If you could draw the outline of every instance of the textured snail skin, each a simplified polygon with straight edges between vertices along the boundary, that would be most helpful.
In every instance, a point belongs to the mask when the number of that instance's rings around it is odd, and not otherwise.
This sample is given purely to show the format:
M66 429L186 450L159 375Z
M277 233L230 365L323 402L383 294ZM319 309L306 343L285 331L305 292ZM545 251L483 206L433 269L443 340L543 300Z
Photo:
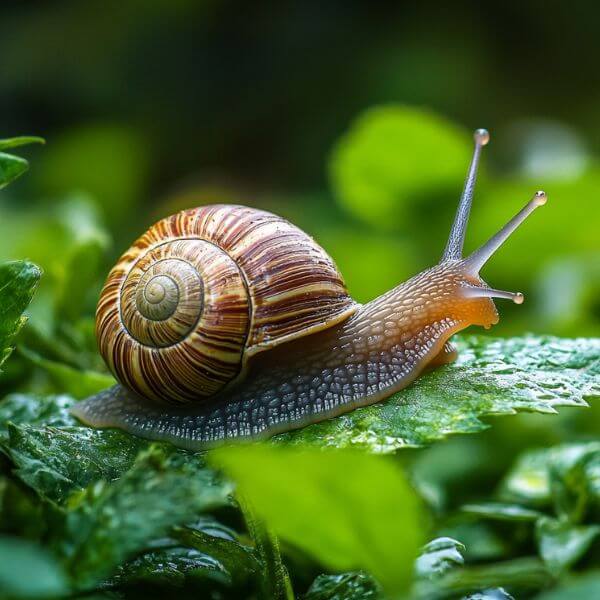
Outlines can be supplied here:
M449 261L427 270L359 309L344 322L304 338L291 341L279 347L278 351L258 354L249 364L247 376L242 385L226 389L208 403L183 411L151 403L118 385L78 404L74 412L83 422L100 427L118 427L146 438L171 441L179 446L195 449L207 447L224 440L261 437L304 426L381 400L410 384L424 369L453 360L455 353L447 340L456 332L472 324L489 326L497 322L498 316L493 302L488 298L466 298L463 293L465 286L484 286L478 277L467 275L460 261Z

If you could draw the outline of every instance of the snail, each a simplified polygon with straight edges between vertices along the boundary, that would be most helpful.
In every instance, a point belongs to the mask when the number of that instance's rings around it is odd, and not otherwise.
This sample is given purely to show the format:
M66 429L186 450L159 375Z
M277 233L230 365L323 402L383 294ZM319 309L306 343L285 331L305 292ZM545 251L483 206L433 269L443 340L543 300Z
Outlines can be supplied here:
M116 427L149 439L169 441L180 447L199 449L229 440L263 437L300 427L383 400L409 385L424 371L455 360L457 353L450 336L472 324L488 328L500 320L492 298L504 298L522 304L524 295L490 288L479 276L481 268L510 235L547 197L538 191L524 208L481 247L464 258L463 247L481 151L490 139L486 129L474 132L474 153L450 234L440 262L363 306L349 296L344 281L331 258L311 237L284 219L267 212L236 205L210 205L183 211L156 223L127 250L109 274L97 307L96 329L101 355L120 384L77 403L72 411L83 423L97 427Z

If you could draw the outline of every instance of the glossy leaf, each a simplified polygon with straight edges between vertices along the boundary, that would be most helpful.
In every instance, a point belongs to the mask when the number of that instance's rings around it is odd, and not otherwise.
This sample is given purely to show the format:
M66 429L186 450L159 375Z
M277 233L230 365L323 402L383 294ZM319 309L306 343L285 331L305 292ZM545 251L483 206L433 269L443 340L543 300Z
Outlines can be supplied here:
M101 431L83 428L43 426L39 427L24 425L8 424L8 439L4 440L0 439L0 447L11 460L15 467L15 475L44 498L61 503L66 501L72 492L80 490L98 481L116 479L130 468L140 450L148 446L146 442L114 430Z
M7 422L32 426L39 425L44 425L58 427L66 427L78 425L76 419L70 415L69 410L74 402L73 398L65 395L55 396L42 396L30 394L11 394L3 399L0 403L0 439L7 438Z
M383 592L375 580L367 574L362 572L350 572L337 575L321 575L315 579L304 597L304 600L384 600Z
M546 449L530 451L521 457L502 482L500 489L500 497L527 505L552 507L558 515L562 515L576 522L582 518L587 510L600 504L600 488L598 484L597 469L600 459L600 444L595 442L576 444L566 444Z
M113 483L99 482L90 486L80 493L71 497L60 535L55 544L56 552L62 556L72 580L81 588L87 588L109 574L123 561L144 549L151 540L164 536L174 525L182 525L192 520L203 512L227 504L230 487L199 461L188 460L183 456L153 445L137 457L132 467Z

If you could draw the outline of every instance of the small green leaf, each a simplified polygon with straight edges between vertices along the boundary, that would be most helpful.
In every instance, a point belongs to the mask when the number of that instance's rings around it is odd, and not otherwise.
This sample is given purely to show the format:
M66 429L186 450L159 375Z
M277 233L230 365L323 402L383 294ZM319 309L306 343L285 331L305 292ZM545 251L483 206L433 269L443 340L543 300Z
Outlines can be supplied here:
M330 175L337 198L349 212L379 229L405 227L410 204L420 202L425 195L450 191L458 198L468 164L471 147L469 136L449 121L429 111L401 105L391 105L370 109L360 116L335 147L330 162Z
M550 570L554 572L564 570L577 562L586 552L594 540L600 533L600 525L576 526L566 520L559 520L546 517L539 520L536 525L536 536L540 554Z
M324 421L297 431L277 436L276 440L289 444L363 448L376 452L391 452L402 447L423 445L456 433L474 433L488 428L480 418L489 415L515 414L518 410L554 414L558 406L587 406L586 401L599 396L600 339L568 339L527 336L518 338L502 339L479 337L457 338L459 357L457 362L422 376L413 384L384 402L355 410L338 418Z
M5 537L0 537L0 595L4 598L16 599L21 598L53 598L67 594L69 590L66 578L59 564L45 551L31 542L15 538Z
M0 139L0 151L25 145L34 144L45 144L45 139L37 136L19 136L19 137Z
M512 521L535 521L543 515L539 512L516 504L512 504L493 502L469 504L462 506L462 511L466 513L490 519Z
M0 152L0 190L16 179L28 170L29 166L28 162L24 159L19 157L3 153Z
M11 353L10 345L26 320L22 314L31 301L37 287L41 274L40 269L32 263L25 261L12 261L0 263L0 366Z
M423 518L419 501L397 466L387 458L349 451L327 452L315 450L302 450L264 445L249 445L217 449L212 454L212 462L223 467L237 482L241 496L248 498L258 515L266 521L276 534L309 553L332 569L339 570L363 568L372 573L390 594L406 590L411 580L413 562L421 542Z
M200 592L217 594L225 588L229 588L233 586L231 575L220 562L212 557L197 550L183 547L171 547L144 553L121 566L112 581L113 585L128 590L138 588L142 590L150 588L158 595L162 590L167 596L169 588L174 589L183 594L191 594Z

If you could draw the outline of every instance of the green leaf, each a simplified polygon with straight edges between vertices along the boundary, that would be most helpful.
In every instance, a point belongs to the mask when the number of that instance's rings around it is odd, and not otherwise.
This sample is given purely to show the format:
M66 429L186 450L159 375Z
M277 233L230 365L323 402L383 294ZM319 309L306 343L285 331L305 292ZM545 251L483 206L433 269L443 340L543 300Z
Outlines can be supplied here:
M147 442L115 430L100 431L81 427L42 427L8 424L9 436L7 440L0 439L0 447L15 466L14 474L43 498L60 503L64 503L72 493L100 480L113 480L124 474L131 466L140 450L148 446Z
M231 575L218 560L197 550L183 547L172 547L144 553L123 565L113 580L113 584L120 588L128 589L139 587L142 591L150 586L154 593L175 589L188 594L196 593L213 594L220 593L213 590L233 587Z
M576 444L565 444L546 449L530 451L521 456L502 482L500 488L501 499L531 506L549 507L553 505L555 512L568 518L574 522L578 522L592 506L600 504L600 488L598 484L597 467L600 462L600 443L595 442Z
M515 504L511 504L494 502L486 502L488 503L467 504L462 507L462 511L468 514L474 515L490 519L512 521L536 521L543 513Z
M442 537L429 542L423 549L416 561L415 568L417 577L430 579L439 576L458 565L464 564L464 559L462 553L465 549L464 545L456 540L448 537Z
M255 590L257 577L263 567L256 557L253 549L240 543L235 533L211 517L204 517L191 527L176 527L169 537L154 541L150 544L152 549L123 564L110 582L110 586L129 591L138 587L142 592L150 586L155 590L160 589L177 588L182 594L204 594L200 597L211 597L220 593L226 588L247 594Z
M4 598L45 598L61 596L69 591L66 578L59 564L45 551L33 543L21 539L6 537L0 537L0 595Z
M113 376L108 374L90 370L82 370L76 369L66 364L44 358L36 353L24 347L20 347L21 354L34 364L44 370L49 376L56 387L71 396L77 399L81 399L97 393L115 384L115 380Z
M88 589L103 578L111 574L120 563L147 548L150 541L165 535L174 525L183 525L204 512L229 503L230 485L224 482L196 456L177 452L157 446L153 446L139 455L130 469L113 483L97 482L79 494L71 497L60 536L55 542L56 551L62 556L72 580L81 588Z
M548 585L552 580L552 576L546 569L542 562L534 558L521 558L513 560L484 565L459 567L451 570L432 581L420 580L415 587L415 596L424 600L435 600L443 598L454 598L492 588L504 587L522 592L518 597L527 596L532 591L536 591Z
M34 136L21 136L17 137L0 139L0 152L8 149L25 145L34 144L45 144L45 139L40 137Z
M0 190L6 186L27 171L29 167L28 163L25 159L15 156L3 153L0 152Z
M417 381L385 402L358 409L340 417L315 424L300 430L277 436L276 440L288 444L362 448L377 452L390 452L402 447L423 445L456 433L474 433L488 428L480 418L489 415L515 414L518 410L554 414L558 406L587 406L586 401L600 396L598 373L600 369L600 339L569 339L527 336L522 338L499 339L480 337L458 338L459 358L457 362L420 377Z
M223 467L238 484L241 496L248 499L259 516L265 520L277 535L301 548L335 571L362 568L373 574L390 595L406 589L411 580L413 562L421 545L422 517L420 503L397 466L387 458L349 451L327 452L311 449L302 450L264 445L249 445L217 449L212 454L212 462Z
M550 570L554 572L561 571L576 563L586 552L594 540L600 533L600 525L576 526L566 520L560 520L546 517L539 520L536 524L536 536L540 554Z
M350 572L337 575L321 575L316 578L305 595L303 600L384 600L383 593L376 581L366 573L358 572Z
M543 593L536 597L539 600L575 600L594 599L600 597L600 570L595 570L586 574L571 578L567 580L555 589Z
M0 403L0 439L7 439L7 422L32 426L39 425L44 425L56 427L67 426L77 426L79 422L68 412L74 403L74 399L66 395L54 396L41 396L30 394L11 394L3 399Z
M349 212L379 229L405 227L410 204L422 203L423 196L450 191L458 197L470 157L471 147L469 136L447 120L429 111L401 105L389 105L371 109L362 114L335 146L330 162L330 176L337 198Z
M22 314L31 301L37 287L41 274L40 269L32 263L25 261L12 261L0 263L0 366L11 353L10 345L26 320Z
M228 574L231 584L238 588L250 585L250 579L256 577L257 573L264 572L264 566L257 556L257 551L249 546L242 544L235 533L221 524L213 518L204 517L192 526L176 528L172 535L183 546L197 550L217 561Z

